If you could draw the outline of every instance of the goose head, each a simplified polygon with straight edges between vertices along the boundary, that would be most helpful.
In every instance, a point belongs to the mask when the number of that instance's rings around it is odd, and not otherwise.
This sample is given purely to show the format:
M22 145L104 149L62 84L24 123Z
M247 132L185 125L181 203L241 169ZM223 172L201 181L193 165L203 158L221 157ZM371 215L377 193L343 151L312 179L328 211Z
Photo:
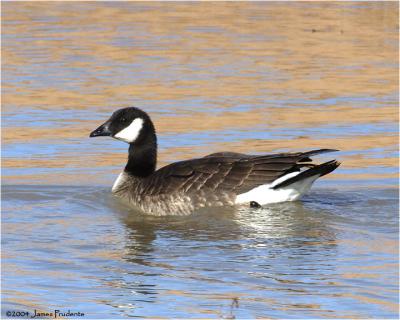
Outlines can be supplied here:
M150 134L155 134L154 126L146 112L134 107L129 107L115 111L107 121L96 129L90 133L90 137L109 136L130 144L137 144L144 140Z

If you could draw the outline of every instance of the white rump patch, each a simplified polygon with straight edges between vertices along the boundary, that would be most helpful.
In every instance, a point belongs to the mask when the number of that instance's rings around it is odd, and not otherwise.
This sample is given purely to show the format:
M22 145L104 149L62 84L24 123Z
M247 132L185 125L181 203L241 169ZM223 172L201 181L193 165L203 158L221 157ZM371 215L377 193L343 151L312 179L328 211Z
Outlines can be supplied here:
M240 194L236 197L235 204L241 204L248 203L254 201L261 205L289 201L294 201L298 199L310 189L312 184L319 176L319 175L312 176L296 182L289 185L285 187L277 189L271 189L278 184L299 174L299 172L293 172L281 177L269 184L262 185L255 188L245 193Z
M115 135L114 134L114 138L130 143L134 142L137 138L143 126L143 122L144 122L142 118L137 118L133 121L132 121L130 125L119 132Z

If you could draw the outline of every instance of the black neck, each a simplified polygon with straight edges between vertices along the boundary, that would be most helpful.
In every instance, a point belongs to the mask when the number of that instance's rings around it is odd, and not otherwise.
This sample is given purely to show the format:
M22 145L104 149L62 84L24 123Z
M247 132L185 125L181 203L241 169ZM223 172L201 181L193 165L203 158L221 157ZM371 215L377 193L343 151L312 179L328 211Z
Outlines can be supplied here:
M156 168L157 154L157 141L156 137L155 132L151 132L144 138L139 142L134 144L130 144L129 149L128 161L125 167L125 171L134 176L143 178L148 176L152 174Z

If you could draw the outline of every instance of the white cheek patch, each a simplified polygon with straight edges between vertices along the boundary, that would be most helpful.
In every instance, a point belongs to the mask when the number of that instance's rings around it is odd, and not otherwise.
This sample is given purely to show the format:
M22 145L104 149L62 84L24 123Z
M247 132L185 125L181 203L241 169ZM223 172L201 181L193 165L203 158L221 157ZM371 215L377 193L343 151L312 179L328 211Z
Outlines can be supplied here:
M134 142L137 138L143 126L143 122L144 122L142 118L136 118L130 125L114 135L114 138L130 143Z

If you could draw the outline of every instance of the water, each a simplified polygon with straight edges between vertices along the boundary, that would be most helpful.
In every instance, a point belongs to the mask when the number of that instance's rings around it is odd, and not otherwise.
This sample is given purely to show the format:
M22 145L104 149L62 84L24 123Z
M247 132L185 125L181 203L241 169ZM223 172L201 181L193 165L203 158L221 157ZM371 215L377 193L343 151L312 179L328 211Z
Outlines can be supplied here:
M2 144L2 317L7 311L52 312L56 309L85 312L85 318L166 317L184 318L398 318L398 74L397 3L168 3L98 2L94 3L2 2L3 69ZM87 135L117 108L133 104L148 111L154 120L159 137L159 165L223 150L251 153L309 150L315 148L337 148L342 152L319 157L320 162L335 157L343 163L334 173L316 183L310 193L301 202L278 204L261 209L213 209L186 217L148 217L133 212L110 194L110 188L126 159L126 144L106 138L89 139Z
M126 316L147 317L223 317L252 318L256 317L289 318L295 317L314 318L328 317L351 318L375 316L381 318L395 316L397 308L397 251L398 229L396 191L381 189L370 191L345 193L335 190L319 190L306 197L303 202L278 204L265 209L249 210L245 209L234 212L217 210L195 216L158 218L141 216L132 212L110 196L109 190L97 187L7 186L3 190L3 275L3 309L30 310L74 309L85 313L90 317L106 317L117 318Z

